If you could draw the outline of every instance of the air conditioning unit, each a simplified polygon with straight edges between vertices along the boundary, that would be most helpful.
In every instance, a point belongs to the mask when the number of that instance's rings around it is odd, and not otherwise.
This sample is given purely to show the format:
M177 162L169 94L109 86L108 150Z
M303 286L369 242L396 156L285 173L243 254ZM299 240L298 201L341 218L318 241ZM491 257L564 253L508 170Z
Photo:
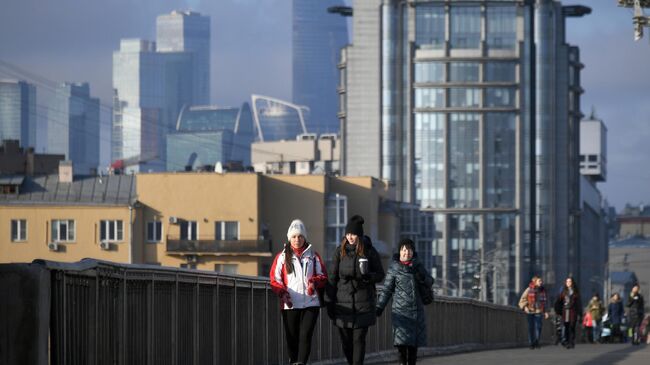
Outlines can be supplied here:
M48 245L49 250L54 251L58 251L59 247L59 244L56 242L49 242Z
M110 242L106 241L100 241L99 245L102 250L110 250L111 247Z
M169 223L172 224L177 224L178 222L178 217L172 216L170 216L169 219Z

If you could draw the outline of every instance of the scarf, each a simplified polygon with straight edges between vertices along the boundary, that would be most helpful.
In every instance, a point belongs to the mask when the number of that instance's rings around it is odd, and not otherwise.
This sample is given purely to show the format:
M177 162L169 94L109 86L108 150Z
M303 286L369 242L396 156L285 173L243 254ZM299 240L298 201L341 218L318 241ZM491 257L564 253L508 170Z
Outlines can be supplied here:
M306 244L299 248L294 248L292 245L291 247L294 253L297 257L301 257L302 253L303 254L307 247L307 245Z
M411 260L405 261L401 261L400 259L399 263L406 266L412 266L412 262Z
M528 297L527 298L529 308L532 308L536 310L540 310L544 313L546 300L546 295L545 291L543 287L536 287L534 283L531 282L529 285Z

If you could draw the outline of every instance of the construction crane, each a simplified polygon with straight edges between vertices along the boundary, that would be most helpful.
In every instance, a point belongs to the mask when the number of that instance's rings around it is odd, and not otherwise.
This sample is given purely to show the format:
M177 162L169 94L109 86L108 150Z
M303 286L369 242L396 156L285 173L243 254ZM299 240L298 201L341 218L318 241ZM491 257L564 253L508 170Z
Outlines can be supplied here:
M633 18L634 32L635 41L640 40L643 36L643 27L650 27L650 17L644 14L643 8L650 8L650 0L618 0L618 7L633 8L634 12Z
M109 165L108 170L108 175L119 175L123 174L125 169L128 167L147 162L157 158L159 156L155 154L149 155L138 155L126 158L127 159L119 159L114 161Z

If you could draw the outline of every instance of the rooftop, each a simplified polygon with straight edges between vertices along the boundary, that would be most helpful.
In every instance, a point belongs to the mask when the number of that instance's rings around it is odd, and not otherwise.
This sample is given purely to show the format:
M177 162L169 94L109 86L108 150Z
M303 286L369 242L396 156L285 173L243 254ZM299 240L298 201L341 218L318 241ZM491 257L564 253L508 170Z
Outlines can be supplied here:
M85 176L75 176L72 183L59 182L59 174L34 177L24 177L18 194L0 194L0 205L128 205L134 203L136 199L136 175ZM3 175L1 179L15 180L15 176Z

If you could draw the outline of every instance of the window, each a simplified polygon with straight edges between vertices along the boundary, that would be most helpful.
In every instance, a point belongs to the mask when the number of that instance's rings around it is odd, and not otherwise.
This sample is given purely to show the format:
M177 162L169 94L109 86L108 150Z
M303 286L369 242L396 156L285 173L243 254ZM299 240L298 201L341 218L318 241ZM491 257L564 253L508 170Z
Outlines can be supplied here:
M162 233L162 222L158 221L149 221L151 222L147 222L147 242L157 242L161 241Z
M14 242L27 241L27 221L23 219L18 219L16 220L11 220L11 241Z
M215 271L218 272L228 274L237 274L238 270L238 264L215 264Z
M515 5L489 5L487 8L487 45L489 49L515 49L516 45L516 23L517 17Z
M215 224L215 240L239 240L239 223L236 221L216 221Z
M480 100L481 90L474 88L451 88L450 91L450 107L480 107Z
M123 241L123 222L120 220L100 220L100 241Z
M347 197L341 194L333 193L328 196L326 208L326 222L327 226L326 237L327 242L334 245L338 244L345 234L344 230L347 222Z
M61 242L65 241L70 242L75 240L75 220L52 220L51 225L51 237L52 241L57 242Z
M180 268L188 269L192 269L196 270L197 268L197 264L191 263L182 263L181 265L180 263Z
M486 107L515 107L515 101L516 89L512 88L487 88L486 91Z
M425 46L422 48L443 49L445 38L445 10L442 5L434 4L418 4L415 9L416 15L416 44L418 45Z
M180 239L183 240L197 240L198 233L197 222L195 221L182 221L180 224Z
M450 65L450 77L449 81L454 82L479 82L479 63L473 62L451 62Z
M596 155L588 155L588 161L591 162L597 162L598 160L598 156Z
M415 82L445 82L445 62L423 62L421 63L415 63Z
M434 88L430 89L415 89L415 104L416 108L436 107L440 108L445 106L445 98L444 89L438 88Z
M485 81L490 82L516 82L516 62L488 62L485 66Z
M480 45L481 35L481 11L479 6L475 6L455 6L451 7L450 20L451 25L450 46L453 49L478 49Z

